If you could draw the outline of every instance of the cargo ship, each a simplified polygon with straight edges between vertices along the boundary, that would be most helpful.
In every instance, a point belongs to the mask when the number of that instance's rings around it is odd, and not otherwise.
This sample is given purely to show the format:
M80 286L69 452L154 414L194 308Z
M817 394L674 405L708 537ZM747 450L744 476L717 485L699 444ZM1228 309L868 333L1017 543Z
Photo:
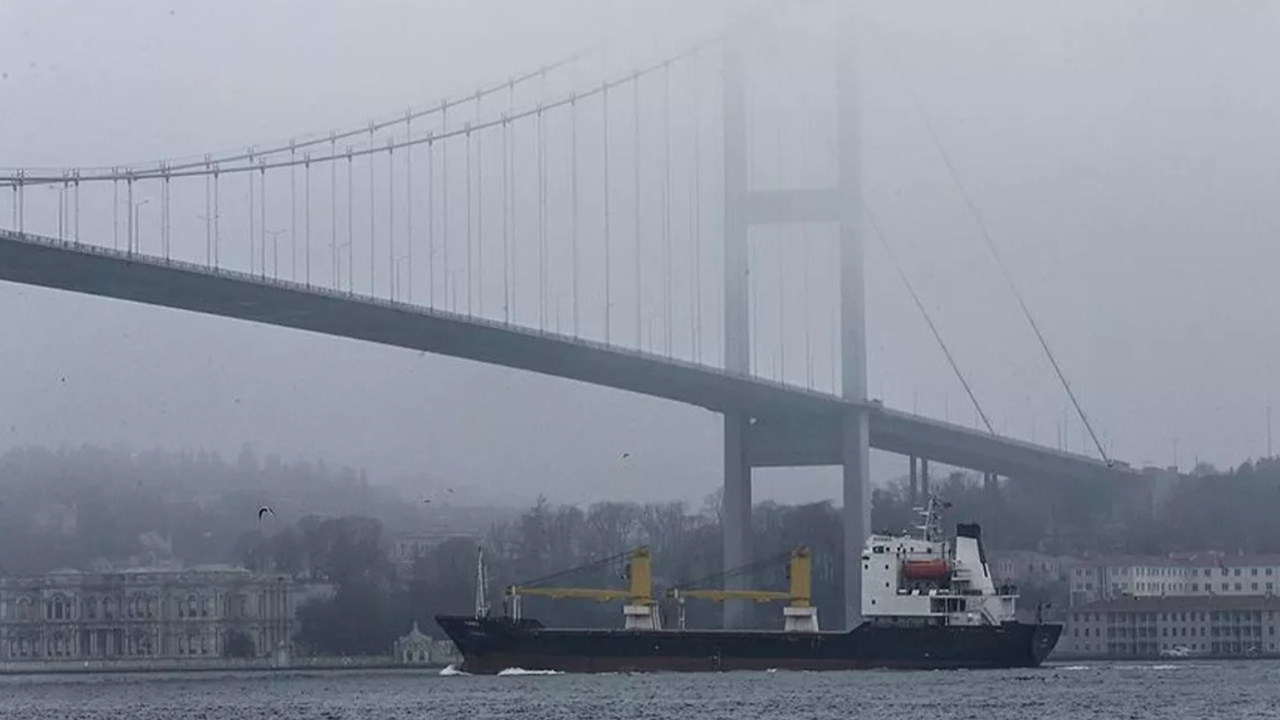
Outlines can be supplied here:
M679 610L678 628L664 629L652 591L650 557L646 547L631 551L627 571L629 588L605 589L514 586L507 589L507 615L490 617L485 600L483 558L477 564L477 610L474 616L438 616L436 620L463 656L462 671L487 675L511 668L576 672L725 671L737 670L960 669L1025 668L1039 666L1056 645L1063 626L1041 622L1022 622L1015 619L1016 588L993 583L978 525L959 523L950 539L941 537L938 502L930 497L917 533L871 535L860 558L862 578L861 623L849 631L820 631L816 608L810 604L810 557L806 547L790 552L788 589L775 591L675 588L663 593ZM526 596L625 601L622 629L551 629L535 619L520 617L520 598ZM696 600L785 601L783 630L706 630L685 628L684 602Z

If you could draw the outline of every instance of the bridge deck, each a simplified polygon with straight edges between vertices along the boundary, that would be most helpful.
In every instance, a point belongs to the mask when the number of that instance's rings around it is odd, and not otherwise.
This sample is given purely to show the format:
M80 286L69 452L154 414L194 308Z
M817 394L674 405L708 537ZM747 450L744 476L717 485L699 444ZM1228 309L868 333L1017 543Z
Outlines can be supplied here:
M870 439L873 447L964 467L1004 474L1067 477L1133 477L1126 467L1110 468L1097 460L883 408L877 403L857 404L832 395L643 352L454 313L186 263L0 230L0 280L82 293L322 333L483 362L615 388L699 406L715 412L740 412L759 419L753 438L753 463L760 465L810 465L838 463L840 415L860 406L870 413Z

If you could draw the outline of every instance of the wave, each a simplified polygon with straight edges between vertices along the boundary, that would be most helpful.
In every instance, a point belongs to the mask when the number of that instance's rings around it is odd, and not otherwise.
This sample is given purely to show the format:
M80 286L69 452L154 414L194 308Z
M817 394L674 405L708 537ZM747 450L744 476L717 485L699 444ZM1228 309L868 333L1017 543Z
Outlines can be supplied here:
M453 664L451 664L440 670L439 675L444 676L469 676L470 674L459 669Z
M520 668L507 668L496 674L501 677L506 676L532 676L555 675L560 675L565 674L561 671L551 670L528 670Z

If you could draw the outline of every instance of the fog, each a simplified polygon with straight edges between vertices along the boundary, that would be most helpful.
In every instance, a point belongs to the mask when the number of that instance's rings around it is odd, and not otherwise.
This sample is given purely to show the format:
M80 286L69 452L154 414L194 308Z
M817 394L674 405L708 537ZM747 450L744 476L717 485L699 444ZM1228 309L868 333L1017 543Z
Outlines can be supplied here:
M1017 2L865 4L855 37L860 65L863 187L867 202L1000 432L1092 454L1061 388L999 273L938 148L951 159L1109 452L1134 464L1233 464L1267 452L1266 409L1277 399L1280 331L1271 319L1280 301L1274 281L1280 231L1280 94L1272 77L1280 62L1280 12L1271 2L1087 2L1049 8ZM720 484L719 418L700 409L508 370L310 334L27 287L0 285L0 450L23 445L117 445L215 450L232 458L246 442L261 453L363 467L376 481L425 476L485 490L492 498L527 499L543 493L561 501L699 499ZM150 158L193 155L349 126L456 95L605 41L602 65L575 67L586 85L718 28L728 3L558 0L410 3L224 1L216 4L51 2L0 4L0 167L114 165ZM878 242L866 234L869 392L893 407L972 425L974 413ZM757 498L804 499L840 496L830 471L757 472ZM801 79L815 109L831 105L818 78ZM877 476L901 472L901 459L876 457Z

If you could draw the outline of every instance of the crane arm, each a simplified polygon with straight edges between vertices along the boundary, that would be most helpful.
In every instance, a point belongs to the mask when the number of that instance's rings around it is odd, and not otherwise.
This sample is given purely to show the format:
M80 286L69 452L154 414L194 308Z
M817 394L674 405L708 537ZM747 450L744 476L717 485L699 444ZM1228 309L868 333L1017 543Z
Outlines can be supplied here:
M628 600L634 598L631 590L619 589L564 588L525 587L513 586L507 589L507 596L536 596L563 599L567 598L595 600L599 602L606 602L618 600Z
M726 590L695 589L691 590L671 590L666 593L667 597L678 600L683 598L707 600L721 602L731 600L748 600L762 603L767 602L792 600L793 596L789 592L773 591L743 590Z
M787 601L794 607L809 607L812 595L811 586L811 570L812 564L811 553L808 547L802 545L796 547L791 551L787 571L789 590L783 591L725 589L696 589L674 588L667 591L664 596L674 599L690 598L721 602L731 600L747 600L758 602Z

